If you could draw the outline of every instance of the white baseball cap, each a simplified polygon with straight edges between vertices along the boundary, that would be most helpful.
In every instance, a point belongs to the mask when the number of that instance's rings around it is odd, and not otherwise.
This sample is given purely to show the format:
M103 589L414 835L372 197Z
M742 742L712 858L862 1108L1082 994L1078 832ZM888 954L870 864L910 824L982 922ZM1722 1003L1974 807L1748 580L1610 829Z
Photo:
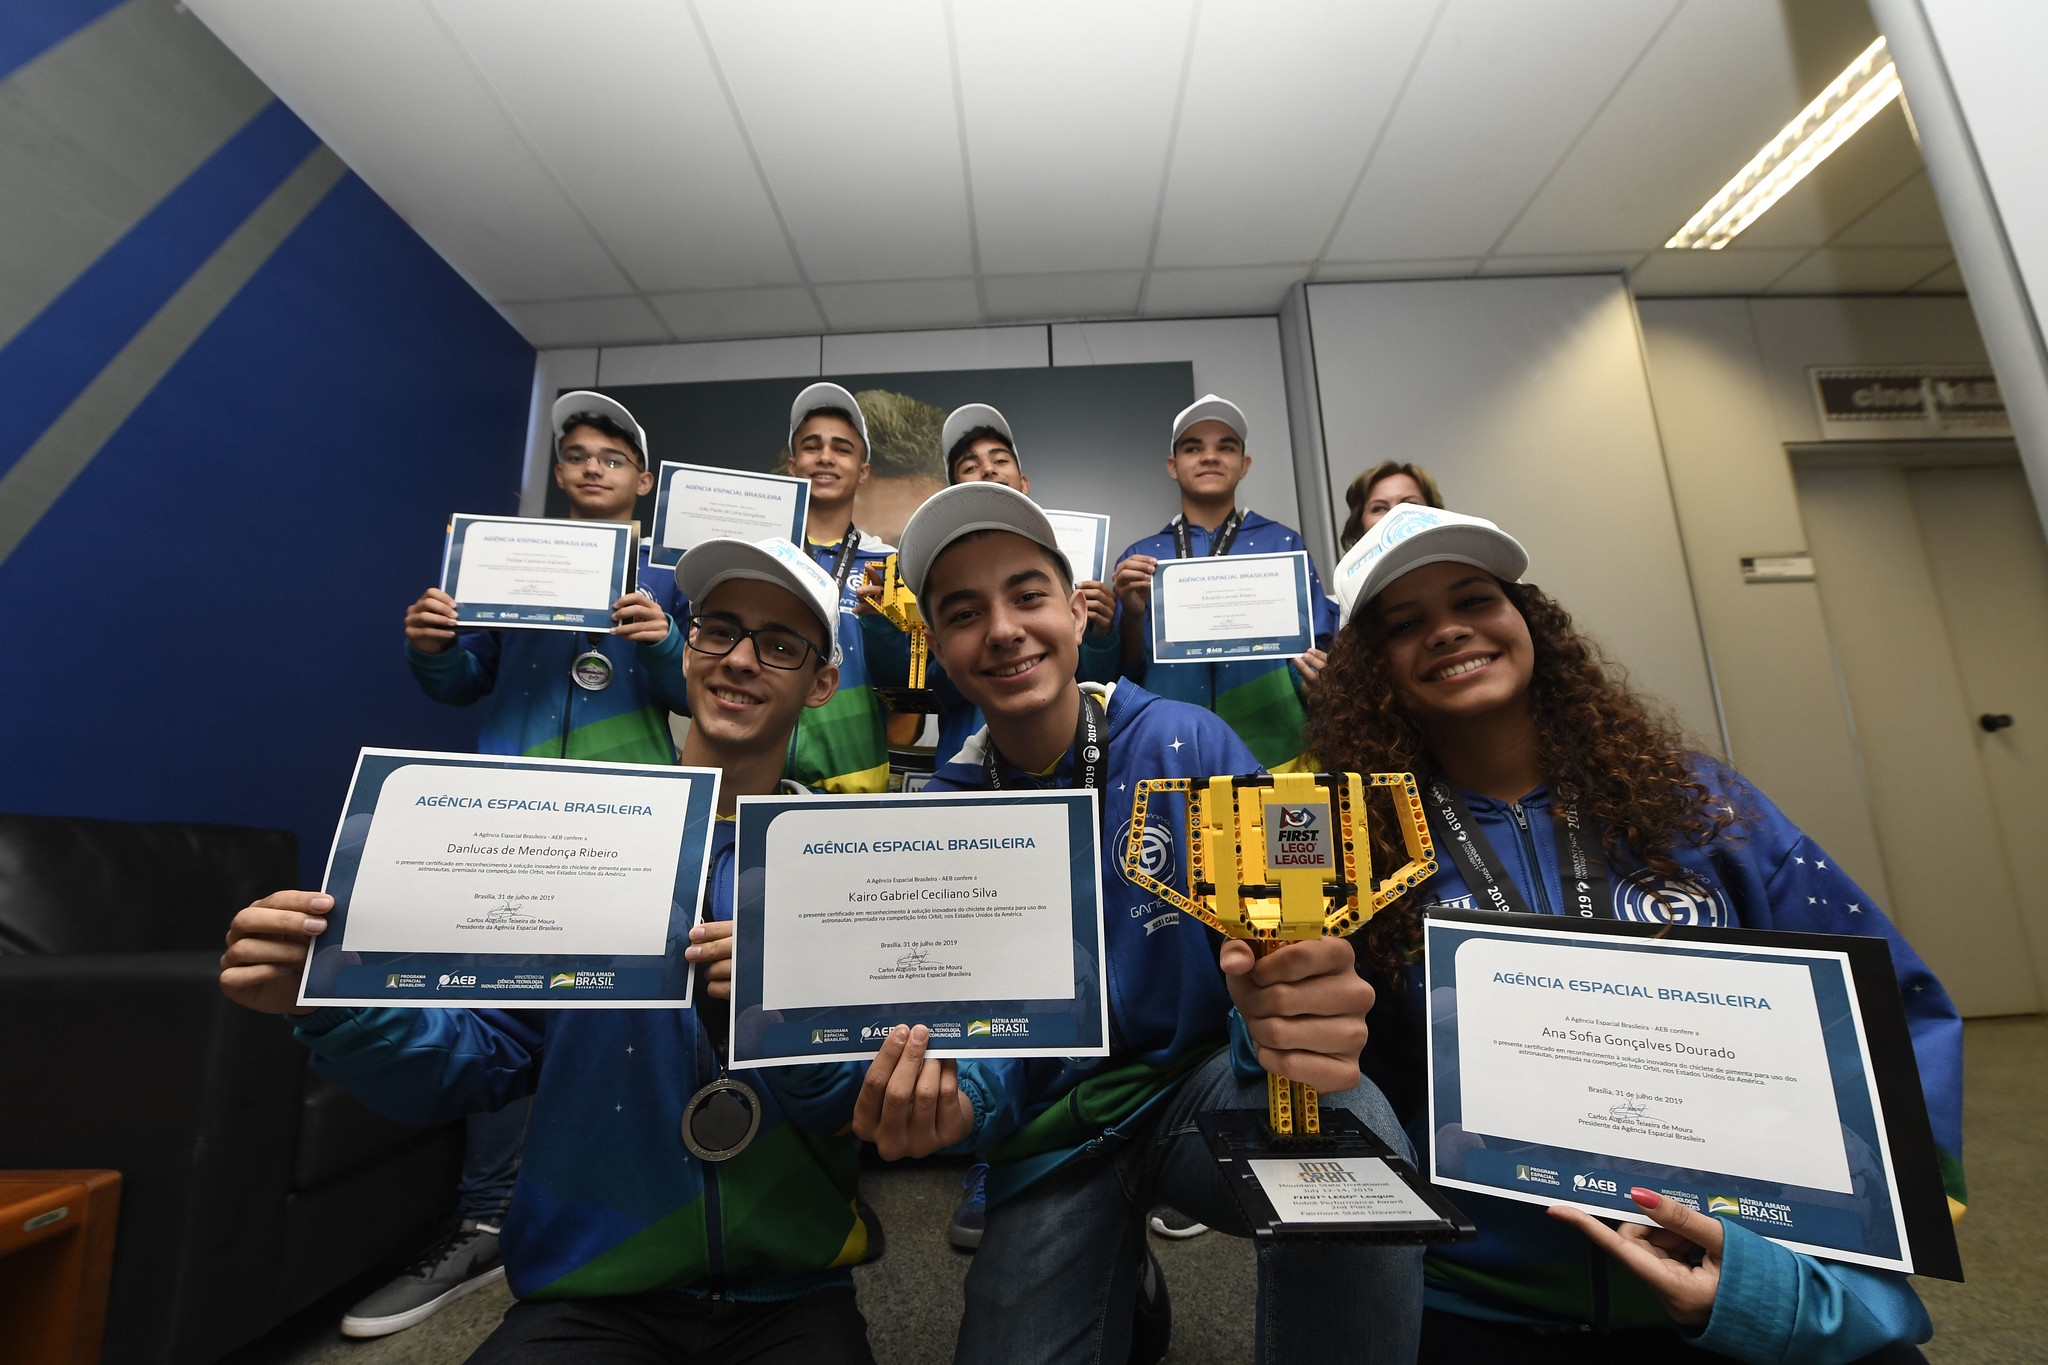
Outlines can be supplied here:
M948 480L952 480L955 463L953 456L954 447L968 432L977 428L992 428L1001 433L1021 471L1021 457L1017 452L1012 429L999 410L987 404L969 404L955 409L945 420L940 443L941 457L946 460Z
M945 549L961 537L982 530L1008 531L1024 537L1050 551L1073 579L1071 566L1060 548L1050 522L1034 501L1006 485L983 480L954 485L931 496L910 518L898 540L899 571L905 584L921 599L930 567Z
M827 662L838 665L843 659L838 639L839 595L834 579L787 539L771 538L750 542L735 538L713 538L701 542L686 552L674 571L677 590L695 606L701 605L713 590L728 579L747 579L775 584L797 595L826 628L829 651Z
M1248 427L1243 413L1235 403L1214 394L1207 394L1181 411L1174 419L1170 447L1175 446L1189 427L1205 420L1222 421L1236 433L1241 443L1248 443Z
M565 425L571 417L581 414L594 414L608 418L630 433L638 445L643 468L648 467L648 442L643 428L626 408L614 399L593 391L581 390L565 393L556 399L551 409L551 420L557 446L565 433Z
M842 410L850 415L860 434L863 460L869 460L871 447L864 414L853 394L841 386L828 382L819 382L806 387L798 396L792 406L790 415L788 441L791 454L795 455L795 438L798 430L807 417L821 408L834 408Z
M1397 504L1341 559L1332 584L1340 605L1340 627L1348 624L1356 610L1372 601L1388 585L1415 568L1438 562L1459 562L1473 565L1506 582L1518 581L1529 565L1527 552L1517 540L1489 520L1416 504Z

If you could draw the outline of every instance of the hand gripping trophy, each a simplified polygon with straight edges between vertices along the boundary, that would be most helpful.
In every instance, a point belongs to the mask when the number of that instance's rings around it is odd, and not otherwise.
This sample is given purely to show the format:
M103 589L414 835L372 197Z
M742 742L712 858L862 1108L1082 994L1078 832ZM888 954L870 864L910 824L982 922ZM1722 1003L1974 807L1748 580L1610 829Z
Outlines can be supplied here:
M1145 780L1138 783L1125 858L1126 877L1227 937L1247 940L1260 956L1290 942L1355 932L1380 910L1427 880L1436 869L1432 839L1414 776L1406 773L1286 773L1270 775ZM1257 1236L1366 1234L1382 1240L1445 1241L1470 1236L1470 1224L1347 1110L1323 1114L1314 1088L1269 1072L1267 1110L1208 1113L1198 1120L1218 1161L1239 1178L1231 1182ZM1434 1216L1430 1218L1319 1219L1311 1224L1292 1223L1253 1170L1277 1157L1333 1160L1346 1157L1384 1160ZM1144 836L1152 797L1177 792L1186 795L1187 888L1170 886L1143 871ZM1382 879L1374 879L1366 789L1389 790L1408 860Z

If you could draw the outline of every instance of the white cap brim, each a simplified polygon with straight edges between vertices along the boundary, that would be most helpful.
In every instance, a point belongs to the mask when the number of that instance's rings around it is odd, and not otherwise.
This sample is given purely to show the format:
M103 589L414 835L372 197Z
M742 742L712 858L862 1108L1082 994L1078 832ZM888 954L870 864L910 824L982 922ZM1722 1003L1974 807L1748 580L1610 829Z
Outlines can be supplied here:
M1528 565L1528 555L1522 544L1489 520L1416 504L1400 504L1390 511L1342 559L1331 583L1340 604L1340 628L1391 583L1416 568L1441 561L1471 564L1506 582L1518 582Z
M1175 446L1189 427L1197 423L1208 420L1221 421L1235 431L1241 443L1248 444L1248 426L1243 413L1235 403L1214 394L1207 394L1180 412L1174 419L1170 446Z
M593 391L580 390L563 394L555 400L551 410L551 420L555 439L558 444L565 433L565 424L571 417L587 413L600 415L608 418L632 434L639 446L639 452L645 468L650 457L645 431L629 411L614 399Z
M940 444L940 452L947 465L947 476L951 479L955 462L951 456L956 443L970 431L979 428L993 428L1001 433L1021 470L1021 457L1017 452L1012 429L1000 411L987 404L967 404L952 411L944 423Z
M713 590L731 578L747 579L775 584L795 594L826 628L830 663L837 664L843 660L838 638L839 596L835 581L801 550L788 540L768 538L754 543L735 538L713 538L701 542L686 552L675 569L676 590L696 608L700 608Z
M841 409L851 415L861 437L863 461L871 459L871 445L864 414L853 394L841 386L827 381L807 386L798 396L791 408L788 438L790 453L794 456L796 434L806 418L821 408Z
M1007 531L1024 537L1050 551L1073 579L1071 565L1061 550L1050 522L1034 501L1009 486L993 482L975 481L949 487L931 496L911 517L898 540L899 574L912 593L922 598L930 568L945 549L962 537L981 530Z

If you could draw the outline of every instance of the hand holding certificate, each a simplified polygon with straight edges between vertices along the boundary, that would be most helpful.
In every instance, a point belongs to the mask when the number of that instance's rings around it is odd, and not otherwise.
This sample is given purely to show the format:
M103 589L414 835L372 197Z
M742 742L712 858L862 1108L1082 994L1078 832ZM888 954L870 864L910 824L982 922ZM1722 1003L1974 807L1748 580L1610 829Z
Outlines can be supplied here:
M930 1032L930 1057L1107 1055L1107 1000L1102 988L1102 932L1094 792L1061 791L1027 794L956 794L889 797L742 797L739 803L739 879L734 955L732 1062L752 1066L873 1057L897 1024L924 1024Z
M497 517L456 514L450 523L440 588L456 603L456 621L464 627L610 631L613 604L630 590L637 561L637 534L632 523Z
M802 545L810 486L808 480L663 461L658 475L651 561L657 566L673 568L689 548L710 538L733 538L751 542L780 537Z
M1276 659L1298 657L1315 647L1308 557L1304 551L1160 560L1152 580L1152 658L1159 663L1202 663L1236 659Z
M691 972L682 954L701 899L719 775L716 770L365 749L359 758L324 883L335 905L308 961L299 1004L522 1007L670 1007L689 1003Z

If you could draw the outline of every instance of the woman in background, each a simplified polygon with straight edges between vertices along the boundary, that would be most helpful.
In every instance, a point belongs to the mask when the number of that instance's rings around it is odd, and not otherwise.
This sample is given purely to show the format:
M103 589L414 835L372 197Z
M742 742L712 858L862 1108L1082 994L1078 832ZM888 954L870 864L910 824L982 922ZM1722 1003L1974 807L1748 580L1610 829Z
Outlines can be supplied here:
M1334 579L1343 617L1319 683L1308 695L1309 747L1323 770L1414 773L1450 800L1497 883L1492 898L1513 908L1691 925L1883 936L1889 942L1951 1204L1961 1210L1961 1023L1945 991L1875 904L1764 795L1724 764L1688 749L1654 706L1628 688L1554 600L1520 579L1528 560L1520 544L1488 520L1417 506L1396 506L1344 560ZM1421 1362L1487 1359L1540 1362L1686 1359L1700 1349L1755 1362L1915 1362L1932 1325L1904 1275L1800 1255L1728 1218L1709 1217L1647 1188L1629 1194L1654 1226L1613 1229L1579 1211L1466 1194L1458 1201L1481 1229L1477 1242L1433 1248L1426 1260ZM1419 1150L1484 1141L1459 1132L1427 1133L1421 916L1426 905L1474 906L1461 855L1375 918L1357 940L1361 969L1379 988L1362 1065L1394 1105ZM1610 873L1597 896L1562 877L1554 823L1596 832ZM1390 820L1374 828L1380 856L1399 862L1399 836ZM1436 829L1437 848L1454 847L1446 829Z
M1384 461L1355 478L1345 493L1349 514L1342 532L1340 553L1347 552L1393 507L1408 503L1443 509L1445 503L1434 479L1421 467L1410 463Z

